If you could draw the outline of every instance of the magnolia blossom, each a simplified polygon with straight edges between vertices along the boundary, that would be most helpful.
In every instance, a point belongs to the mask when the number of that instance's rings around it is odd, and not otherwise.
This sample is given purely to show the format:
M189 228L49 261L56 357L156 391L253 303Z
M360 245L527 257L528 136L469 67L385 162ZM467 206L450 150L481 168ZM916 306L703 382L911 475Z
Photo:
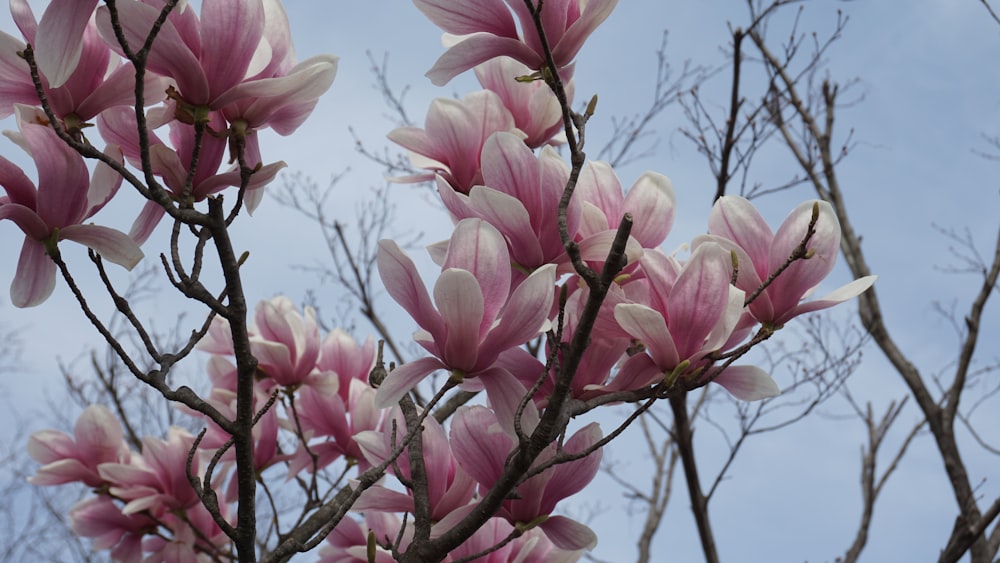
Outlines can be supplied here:
M349 463L357 463L362 471L370 467L357 440L357 434L377 429L382 419L382 410L375 408L375 390L361 380L355 379L342 386L347 391L347 399L339 390L335 375L328 372L310 377L308 384L299 388L296 395L295 420L288 420L288 426L294 429L300 429L309 444L303 444L290 456L289 475L294 475L303 470L314 472L343 457L348 459ZM318 380L325 380L330 383L325 385Z
M91 547L95 550L109 549L112 561L130 562L142 562L143 551L142 542L147 531L156 527L156 521L144 514L123 514L120 507L108 496L98 496L86 499L73 506L69 513L71 528L78 536L91 539Z
M39 76L49 107L70 132L80 133L82 125L109 107L134 105L135 69L130 63L122 64L117 56L112 57L110 49L99 36L89 15L96 6L97 1L55 0L48 5L41 23L36 22L29 4L24 0L11 0L11 13L25 40L34 47ZM37 106L40 102L27 62L16 54L26 49L24 43L0 31L0 77L5 85L0 91L0 116L11 115L15 103ZM166 90L167 80L152 73L146 73L143 90L160 94ZM158 96L149 96L146 104L159 101Z
M514 118L498 96L489 90L472 93L460 100L441 98L435 99L431 104L425 120L425 128L405 127L395 129L388 134L389 139L410 151L410 159L415 167L427 169L433 172L397 179L397 181L418 182L432 179L435 173L440 174L457 192L468 193L472 186L482 184L482 174L480 170L480 156L486 140L497 131L516 131Z
M526 480L516 488L517 497L505 500L499 514L515 525L537 525L557 547L568 550L591 549L597 544L596 535L586 526L569 518L552 514L558 502L582 490L595 477L603 455L599 449L579 459L556 465ZM517 446L517 440L505 431L492 411L482 406L458 408L452 423L452 449L458 462L479 484L480 492L484 493L495 485L505 468L507 456ZM562 451L571 454L583 453L592 447L602 436L597 423L591 423L571 436L562 447ZM534 466L547 462L557 455L556 444L551 444L535 461Z
M758 321L779 327L792 318L801 314L830 307L857 296L873 284L877 276L869 276L854 281L817 300L801 303L832 270L839 252L841 233L839 222L830 204L822 201L805 201L793 210L774 234L756 208L747 199L737 196L724 196L715 203L709 216L709 233L713 236L696 239L693 247L708 241L720 244L728 250L736 253L738 258L737 286L750 294L787 262L792 253L804 240L809 226L815 216L815 232L808 241L806 257L794 261L771 282L750 304L750 311Z
M20 133L7 132L7 136L26 150L35 162L38 170L38 184L37 188L17 166L0 156L0 182L7 195L0 199L0 219L12 220L26 234L11 289L11 302L18 307L30 307L44 302L55 288L56 266L48 255L54 251L59 240L71 240L92 248L107 260L130 269L140 261L143 255L136 243L123 233L107 227L82 223L101 209L117 191L121 183L121 177L104 163L98 163L91 178L82 157L61 141L34 108L17 106ZM121 162L121 152L114 146L108 146L104 153Z
M460 36L437 61L427 75L435 85L442 86L459 74L481 63L500 56L508 56L522 63L532 70L540 70L545 63L544 52L532 15L523 1L515 0L487 0L477 0L471 3L459 0L414 0L415 5L433 22L449 34ZM562 70L570 65L588 37L610 14L618 0L546 0L541 10L541 20L556 66Z
M692 373L708 364L707 355L720 349L728 342L742 315L744 292L730 285L731 268L729 254L719 245L705 244L698 247L680 272L671 272L669 262L661 263L646 261L644 265L652 290L648 305L636 303L620 303L615 306L614 315L623 330L643 344L648 354L637 354L626 361L617 377L629 382L629 386L654 384L664 377L678 377L685 373ZM779 389L770 376L758 368L746 367L729 367L713 380L741 400L757 400L779 394Z
M267 301L261 301L257 306L255 316L255 329L250 338L251 351L258 360L258 370L279 385L290 386L302 383L315 368L320 349L320 341L319 330L315 320L315 313L311 307L306 307L303 315L298 312L291 300L283 296L279 296Z
M549 87L542 81L523 82L515 78L531 74L531 69L519 62L508 57L499 57L475 67L476 76L483 87L497 94L514 118L516 127L526 135L524 142L530 147L539 147L546 144L557 144L564 127L562 109L555 95ZM574 84L572 80L565 85L568 101L572 102ZM566 141L562 135L562 142Z
M194 439L190 433L177 427L171 427L166 441L152 437L144 437L142 454L132 456L128 463L103 463L98 468L101 478L111 483L110 493L126 502L122 512L127 515L147 510L157 518L170 511L187 509L201 504L187 477L187 461ZM192 471L198 473L200 464L196 455Z
M88 406L76 421L72 438L61 431L45 430L33 433L28 441L28 453L36 461L43 464L29 480L34 485L54 485L79 481L90 487L99 487L104 481L97 470L102 463L128 463L131 453L123 438L123 431L117 419L107 408L101 405Z
M435 285L433 303L411 259L391 240L380 240L377 260L380 274L387 291L422 328L414 337L432 356L411 361L393 370L379 387L376 404L383 408L393 404L425 377L437 369L445 369L459 379L480 378L483 385L489 385L509 372L496 365L501 358L537 335L546 326L554 295L554 266L544 266L533 273L512 292L510 259L504 237L493 227L481 219L465 219L458 223L451 238L440 276Z
M630 236L640 243L643 248L655 248L662 244L672 228L675 212L675 194L670 178L655 172L645 172L625 194L620 182L610 165L602 161L591 161L586 164L581 172L575 195L583 199L582 219L578 237L582 239L604 232L616 230L625 213L632 213L633 225Z
M427 478L427 497L430 507L431 520L440 521L449 514L472 501L476 483L457 462L444 429L432 416L423 421L421 436L424 462ZM392 450L405 434L406 421L397 407L387 420L395 423L387 422L382 430L362 432L355 437L369 463L373 465L380 464L390 457ZM376 510L388 512L414 512L413 497L379 485L374 485L364 491L353 508L359 511ZM404 450L392 467L401 479L411 480L409 452Z
M504 235L515 268L525 275L546 264L568 264L569 260L565 252L558 229L558 222L551 219L558 215L559 206L569 175L569 170L561 157L550 148L545 149L537 157L515 133L499 132L489 137L483 146L481 158L483 186L474 186L466 196L438 177L438 191L445 205L454 216L459 218L478 217L487 221ZM581 218L580 198L572 198L567 209L567 228L571 237L576 234Z

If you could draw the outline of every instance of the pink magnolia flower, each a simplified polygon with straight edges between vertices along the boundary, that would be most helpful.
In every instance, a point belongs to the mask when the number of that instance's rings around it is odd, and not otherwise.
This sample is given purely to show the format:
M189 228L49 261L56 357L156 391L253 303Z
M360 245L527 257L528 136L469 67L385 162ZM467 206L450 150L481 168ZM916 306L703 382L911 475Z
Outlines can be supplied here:
M584 525L566 517L552 514L558 502L582 490L595 476L603 456L600 449L582 458L554 466L526 480L516 488L517 498L505 500L498 515L517 525L536 524L557 547L570 550L594 548L597 541L595 533ZM479 484L481 493L489 490L497 481L503 472L508 454L518 445L516 439L502 429L494 413L483 406L460 407L452 422L451 441L456 460ZM581 453L593 446L602 437L597 423L591 423L578 431L563 444L562 451L569 453ZM557 453L556 445L552 444L536 460L535 465L551 460Z
M142 540L147 533L157 528L156 522L151 518L143 514L123 514L120 507L107 495L87 498L73 506L69 513L71 528L76 535L86 538L91 538L91 548L95 550L110 549L111 560L126 563L140 563L143 558Z
M130 269L144 256L134 241L119 231L107 227L82 223L103 207L117 191L122 178L104 163L99 163L90 179L82 157L62 142L32 108L18 106L17 110L20 132L6 134L30 154L38 169L38 188L34 185L16 165L0 156L0 182L7 194L0 200L0 219L10 219L26 234L11 289L11 301L17 307L30 307L44 302L55 289L56 265L47 257L60 240L73 240L98 252L103 258ZM120 153L116 147L110 145L105 152L120 161Z
M348 401L351 394L351 381L357 380L367 385L369 375L375 363L376 357L374 340L369 336L360 347L354 337L339 328L334 328L324 339L321 345L317 367L320 371L334 373L339 383L338 390L341 399Z
M423 454L427 477L427 492L432 520L439 521L452 512L469 503L473 497L476 483L457 463L444 430L433 417L428 417L423 424L422 436ZM360 432L355 438L370 465L377 465L388 459L395 445L399 443L406 434L406 421L397 407L381 431ZM413 512L414 506L412 496L376 484L364 492L352 509L362 511L374 510L388 512ZM410 464L408 451L404 450L393 467L399 470L401 479L411 480ZM389 421L395 421L394 429Z
M316 323L314 310L308 306L303 314L298 312L293 302L285 296L278 296L268 300L260 301L256 306L253 326L249 327L251 351L258 361L258 372L276 384L287 387L302 384L317 366L321 347L319 329ZM232 341L228 322L217 317L213 323L207 336L198 344L198 349L215 354L233 355ZM232 378L219 376L219 380L234 382ZM226 389L234 389L225 384Z
M43 16L41 24L37 23L30 7L25 0L13 0L10 6L16 22L27 42L33 45L44 92L50 108L70 132L78 134L85 123L109 107L134 104L135 71L130 63L120 64L117 56L111 58L111 51L98 35L90 17L97 2L58 0L50 3ZM26 61L15 54L25 49L25 44L0 32L0 78L5 83L0 92L0 116L11 115L15 103L38 106L40 102ZM148 72L145 78L145 92L164 92L167 85L166 79ZM147 97L148 104L160 101L154 96Z
M666 376L681 376L685 373L692 373L709 364L705 356L724 347L737 326L742 315L744 292L730 285L731 265L729 254L719 245L703 244L698 247L676 277L670 268L647 262L643 264L652 287L649 305L634 303L620 303L615 306L614 315L622 329L645 346L647 354L634 355L622 365L617 378L629 382L629 387L654 384ZM780 391L770 376L758 368L749 366L732 366L720 374L713 380L739 399L751 401L777 395Z
M435 284L433 304L412 260L391 240L380 241L377 260L381 277L388 292L422 328L414 337L432 356L409 362L393 370L378 389L376 404L383 408L394 403L426 376L436 370L444 369L461 378L481 378L484 382L504 368L495 366L502 355L535 337L546 326L554 295L554 266L544 266L534 272L512 292L510 259L503 236L494 227L479 219L466 219L458 222L451 238L440 276Z
M97 467L103 463L127 463L130 458L130 451L123 438L123 431L116 417L103 405L91 405L85 409L77 420L72 437L60 431L46 430L33 433L28 441L28 453L36 461L43 464L28 481L35 485L54 485L77 481L81 481L89 487L99 487L104 481L99 474Z
M539 70L544 64L544 52L530 11L522 0L499 0L476 0L472 3L455 0L414 0L415 5L433 22L449 34L461 36L437 61L427 75L435 85L442 86L460 73L495 57L508 56L524 64L532 70ZM606 19L617 4L617 0L546 0L541 11L543 27L557 67L563 69L569 66L590 34ZM514 12L520 25L521 34L510 11Z
M569 176L569 171L562 158L551 149L546 149L537 157L516 134L506 132L499 132L490 136L483 145L481 158L483 186L474 186L466 197L439 178L438 190L445 205L453 215L460 218L473 217L482 218L500 231L505 237L515 269L525 275L546 264L569 264L559 233L557 220L559 204ZM567 227L571 236L576 234L581 218L580 198L572 198L567 213Z
M624 195L620 182L610 165L602 161L590 161L582 170L575 195L583 199L582 219L578 237L582 239L604 232L616 230L625 213L631 213L633 217L631 236L645 248L655 248L662 244L672 228L675 212L675 195L671 181L664 175L653 172L645 172Z
M191 106L211 106L221 96L242 82L247 77L255 54L264 34L265 12L262 0L209 0L202 2L200 19L187 5L174 9L161 27L150 51L147 66L150 71L172 78L177 85L178 97ZM118 0L116 7L126 40L132 47L143 45L150 30L160 14L161 7L135 0ZM103 38L115 50L121 51L107 6L97 10L97 26Z
M329 88L335 75L338 59L331 55L321 55L295 65L287 18L279 2L272 0L207 0L202 3L200 19L186 6L174 10L160 29L149 56L148 69L171 78L177 83L177 93L171 96L179 101L183 112L203 108L223 111L230 123L237 124L241 135L271 125L279 134L286 135L294 131L312 111L319 96ZM129 45L141 45L159 14L159 8L133 0L116 4ZM101 7L97 15L98 28L107 42L119 50L108 10Z
M564 135L560 136L563 131L562 109L555 95L543 81L521 82L515 78L528 75L532 72L526 65L508 57L499 57L477 66L475 72L480 83L483 87L496 93L514 118L516 127L527 135L524 142L530 147L534 148L549 144L557 144L565 141ZM572 101L574 83L570 81L565 85L568 101Z
M779 327L795 316L830 307L857 296L873 284L877 276L869 276L854 281L817 300L801 303L832 270L839 252L841 232L839 223L831 206L827 202L813 201L803 202L793 210L774 235L761 215L749 201L739 196L725 196L716 202L709 216L709 233L714 237L697 239L694 244L709 241L722 244L727 250L737 252L739 265L736 285L749 294L756 290L768 277L786 262L794 249L800 245L805 236L812 217L816 213L815 233L810 239L807 246L808 258L793 261L750 305L750 311L758 321Z
M171 511L188 509L201 503L188 480L186 470L188 456L195 438L186 431L177 427L171 427L166 441L151 437L144 437L142 454L133 455L128 463L104 463L97 468L102 479L111 483L110 493L126 502L122 512L127 515L148 510L153 516L158 518ZM198 475L200 463L196 456L191 469Z
M289 475L294 475L304 469L311 472L324 467L345 456L350 462L358 462L362 471L368 467L366 459L356 439L358 433L375 430L381 422L383 412L375 407L375 390L362 380L356 379L349 380L343 386L347 399L343 398L345 393L340 390L335 374L328 372L310 376L306 384L297 389L295 415L298 419L287 423L294 428L300 428L308 442L308 451L303 444L292 454L289 466ZM330 382L326 385L320 383L324 379Z
M163 179L165 185L175 199L189 198L194 201L199 201L226 188L241 186L241 175L235 164L220 172L228 145L227 140L208 134L202 136L200 146L196 141L195 131L191 126L172 119L169 123L169 147L153 131L148 132L150 160L154 174ZM141 151L134 110L124 107L116 107L105 111L97 120L102 136L121 147L126 157L133 166L141 167ZM253 213L263 196L263 190L286 165L283 160L260 167L250 178L245 197L248 212ZM140 244L146 241L166 212L158 203L151 201L146 203L133 225L129 235ZM219 112L210 112L209 127L225 129L225 124ZM150 111L150 117L157 121L176 104L171 102L159 111ZM197 147L198 165L188 186L190 166Z
M320 343L319 330L315 320L315 313L311 307L306 307L304 316L297 311L293 302L285 296L279 296L267 301L261 301L257 306L255 316L255 329L250 338L251 351L258 360L258 371L270 378L279 385L288 387L302 383L315 368L320 353Z
M410 151L410 159L415 167L427 169L433 172L397 179L397 181L420 182L432 179L435 173L440 174L457 192L468 193L472 186L482 184L482 174L480 170L480 156L485 142L494 133L500 131L515 131L516 127L513 116L496 94L487 90L471 93L461 100L439 98L432 101L425 120L425 128L405 127L395 129L388 134L389 139Z
M374 534L377 544L374 563L392 563L396 562L390 551L382 546L395 542L402 524L401 519L395 515L376 511L370 511L364 514L364 521L360 522L350 517L343 518L326 538L326 543L319 551L320 563L373 563L367 554L367 541L369 530ZM406 526L401 543L401 548L408 546L412 538L413 526Z

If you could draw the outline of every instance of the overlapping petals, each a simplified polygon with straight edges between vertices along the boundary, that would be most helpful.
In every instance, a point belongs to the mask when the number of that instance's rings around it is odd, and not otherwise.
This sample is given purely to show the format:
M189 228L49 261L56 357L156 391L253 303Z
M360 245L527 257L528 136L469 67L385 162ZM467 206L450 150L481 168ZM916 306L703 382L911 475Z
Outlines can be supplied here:
M101 209L117 191L122 178L104 163L99 163L90 179L82 157L62 142L50 128L42 124L36 110L23 106L17 106L20 133L6 133L31 155L38 169L38 188L12 163L0 156L0 183L8 194L0 200L0 219L12 220L26 234L11 290L11 301L17 307L29 307L43 303L54 290L56 266L47 256L60 240L70 240L92 248L107 260L130 269L140 261L143 255L137 244L125 234L107 227L82 223ZM121 154L117 147L109 146L104 154L121 162Z
M187 460L195 438L186 431L176 427L171 427L166 441L151 437L143 438L143 450L141 455L133 455L128 463L105 463L98 468L101 478L112 483L110 493L127 502L121 512L127 515L149 510L156 518L170 511L187 509L201 504L187 477ZM197 474L199 463L195 457L192 471Z
M709 215L709 231L712 242L718 243L737 253L739 265L737 285L749 294L753 292L784 265L797 247L805 240L810 224L814 223L815 232L808 240L806 257L792 261L750 304L750 311L758 321L779 327L792 318L804 313L830 307L859 295L874 283L876 276L869 276L855 281L817 300L800 304L832 270L839 252L841 234L840 225L832 208L828 203L820 201L805 201L793 210L774 235L756 208L746 199L736 196L725 196L717 201Z
M459 74L493 58L507 56L515 59L534 71L540 70L545 63L544 52L532 15L523 2L507 0L505 7L503 0L477 0L472 3L455 0L413 0L417 7L434 23L447 33L461 36L437 61L427 75L435 85L442 86ZM548 0L541 11L542 25L556 65L561 70L569 66L590 34L606 19L617 4L617 0ZM520 35L514 15L520 25Z
M303 315L299 313L292 302L286 297L280 296L267 301L260 302L257 307L255 317L255 330L250 339L251 351L258 360L258 370L279 385L288 386L302 383L316 366L320 349L320 338L314 311L307 306Z
M569 176L569 170L559 156L551 149L545 149L537 158L517 135L506 132L497 132L486 140L481 155L483 186L474 186L466 197L438 178L438 191L449 210L456 217L479 217L496 227L506 239L513 263L519 271L529 273L546 264L569 264L558 230L558 222L550 220L558 214L559 204ZM567 227L570 234L576 233L581 217L580 198L573 198L567 209Z
M743 309L744 292L730 285L732 267L729 255L719 244L700 245L674 279L670 268L651 267L647 272L655 297L648 302L655 307L637 303L620 303L615 306L614 316L623 330L644 345L647 353L634 356L623 365L618 377L638 384L651 384L663 377L678 377L708 365L707 355L722 348L738 325ZM762 398L779 394L777 386L765 372L758 371L735 371L725 378L715 380L740 398L751 397Z
M440 276L435 285L433 303L411 259L392 241L384 240L379 243L378 265L383 282L390 295L404 308L423 330L415 338L433 356L409 362L392 371L379 389L377 403L381 408L394 403L428 374L438 369L444 369L461 378L475 377L484 373L496 363L500 355L534 338L546 325L554 294L554 266L540 267L512 292L509 254L503 236L492 226L480 219L466 219L459 222L452 236Z
M564 136L560 135L563 131L562 111L557 99L549 87L542 81L522 82L515 78L531 74L531 69L519 62L508 57L499 57L476 67L475 72L480 83L484 88L497 94L514 119L516 127L526 135L524 142L530 147L535 148L549 143L554 144L565 141ZM574 83L571 79L565 85L568 101L572 102Z
M480 156L486 140L495 132L517 130L514 118L498 96L490 91L479 91L471 94L460 100L441 98L435 99L431 104L426 117L424 128L408 127L397 128L388 134L389 139L410 151L410 160L416 168L430 169L430 173L396 179L400 181L424 181L432 179L435 173L441 174L456 191L467 194L472 186L483 184L480 168Z
M29 480L34 485L54 485L79 481L90 487L99 487L104 481L98 471L98 466L104 463L127 463L130 458L130 451L123 438L123 431L117 419L105 406L91 404L76 421L72 438L61 431L45 430L33 433L28 441L28 454L36 461L43 464Z
M556 465L528 479L517 487L517 499L505 500L500 514L514 524L540 523L539 527L557 547L568 550L589 549L596 545L596 535L584 525L563 516L551 515L557 503L583 489L596 475L602 457L601 450L597 449L580 459ZM483 406L461 407L456 413L452 427L452 447L459 464L480 484L480 491L488 491L502 475L508 455L518 442L502 428L494 413ZM578 431L566 441L561 451L571 454L579 454L589 450L601 439L601 431L595 422ZM536 459L535 465L546 463L558 454L554 443Z

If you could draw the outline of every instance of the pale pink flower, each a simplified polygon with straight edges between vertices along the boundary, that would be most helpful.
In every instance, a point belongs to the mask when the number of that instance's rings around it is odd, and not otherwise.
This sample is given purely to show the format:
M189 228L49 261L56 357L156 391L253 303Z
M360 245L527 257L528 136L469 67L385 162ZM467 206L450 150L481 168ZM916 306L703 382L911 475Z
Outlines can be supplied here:
M456 0L413 0L417 7L433 22L446 32L461 37L437 61L427 75L435 85L443 85L462 72L495 57L508 56L517 60L533 70L539 70L545 63L542 45L530 12L522 0L489 0L462 1ZM556 66L561 70L570 65L588 37L610 14L618 0L546 0L541 11L543 26ZM520 25L520 33L510 11L514 12Z
M595 477L603 455L599 449L577 460L556 465L526 480L516 488L517 497L505 500L498 514L514 524L538 523L539 527L554 544L563 549L574 550L594 547L597 541L596 534L586 526L566 517L552 514L558 502L582 490ZM494 486L504 470L507 456L517 445L517 440L503 429L495 414L484 406L460 407L454 416L451 432L451 444L457 461L479 484L480 492L484 493ZM561 448L568 453L581 453L591 448L602 437L597 423L592 423L573 434ZM553 458L557 452L556 444L550 444L535 461L536 466Z
M438 190L445 205L453 215L460 218L473 217L482 218L500 231L506 239L514 267L525 276L545 264L568 265L569 261L562 243L555 218L558 214L559 204L569 177L569 170L563 160L550 148L545 148L537 158L517 135L507 132L498 132L489 137L484 144L481 157L483 186L474 186L466 196L458 192L439 177ZM567 212L567 227L571 237L576 234L581 218L580 198L574 197L570 202Z
M617 230L624 213L631 213L633 218L632 237L644 248L655 248L662 244L672 228L675 212L675 195L671 181L664 175L654 172L645 172L627 192L623 193L622 185L610 165L602 161L590 161L581 172L575 195L583 200L583 212L578 238L583 240L603 232Z
M319 551L319 563L373 563L367 554L367 540L369 531L373 532L377 542L374 563L395 563L395 559L389 551L381 546L394 542L398 535L402 522L398 516L376 511L369 511L364 516L364 521L360 522L347 515L341 520L326 538L326 543ZM404 551L411 541L413 526L408 524L404 532L400 547Z
M188 457L195 438L186 431L177 427L170 427L166 441L151 437L144 437L142 454L133 455L128 463L104 463L97 468L102 479L111 483L110 493L127 502L122 511L126 515L148 510L154 517L159 517L170 511L187 509L201 503L189 482L186 470ZM199 473L200 463L196 455L192 468L195 475Z
M299 384L315 369L320 350L320 341L319 330L315 320L315 313L311 307L306 307L303 315L297 311L293 302L285 296L279 296L270 300L258 302L255 315L255 328L250 337L251 351L258 360L258 371L270 378L279 385L288 387Z
M208 134L203 135L199 146L193 127L178 121L169 121L169 146L152 131L148 133L150 160L154 174L161 178L173 197L177 199L190 198L194 201L201 201L211 195L227 188L241 186L241 174L235 164L220 172L228 146L227 140ZM141 167L141 152L134 110L124 107L115 107L103 112L97 121L103 137L121 147L127 159L133 166ZM260 167L250 178L245 194L245 205L252 214L263 197L263 190L286 165L283 160ZM140 244L146 241L166 212L159 203L148 201L131 227L130 236ZM219 112L211 112L209 116L209 127L225 129L225 124ZM190 166L196 146L198 150L198 165L188 187ZM168 102L167 111L176 104ZM162 115L162 110L150 114Z
M316 369L321 346L318 326L315 319L315 311L310 307L306 307L304 314L299 312L291 300L283 296L279 296L261 301L256 306L253 325L249 327L251 351L258 361L258 371L278 385L291 386L301 384ZM232 341L228 322L219 318L215 318L206 337L197 345L200 350L217 354L233 355ZM219 379L232 382L232 378L222 377L226 370L221 370Z
M432 416L423 421L422 440L424 463L427 475L427 495L430 506L431 520L438 521L457 509L469 503L473 498L476 482L457 464L443 427ZM388 459L395 445L402 440L406 432L406 421L397 407L383 426L383 430L360 432L355 438L370 465L377 465ZM370 510L389 512L414 512L413 496L375 484L363 493L352 509L364 512ZM411 480L409 451L404 450L392 467L398 468L400 479Z
M565 141L563 120L562 109L554 93L543 81L522 82L515 79L532 73L526 65L508 57L498 57L476 67L475 72L480 83L483 87L496 93L514 118L516 127L526 135L524 143L533 148L549 144L558 144ZM569 81L565 86L569 103L573 101L574 81Z
M53 485L79 481L90 487L99 487L104 481L99 474L97 467L103 463L127 463L130 458L130 451L123 438L123 431L117 418L103 405L91 405L85 409L76 422L73 436L54 430L45 430L33 433L28 441L28 453L36 461L43 464L28 481L36 485Z
M120 507L107 495L87 498L73 506L69 513L71 528L76 535L91 539L91 547L95 550L110 549L110 556L113 561L125 563L141 563L143 556L142 541L147 531L156 529L157 525L153 519L143 514L123 514Z
M383 412L375 407L375 390L362 380L352 379L339 386L334 373L327 372L312 375L297 391L295 414L298 420L287 423L301 429L309 442L308 452L303 444L290 456L289 474L294 475L304 469L310 472L326 466L342 457L357 463L362 471L369 467L355 436L361 432L374 430L379 426ZM329 381L328 385L321 384L324 379Z
M218 109L212 102L245 80L264 33L265 23L265 12L262 0L207 0L202 2L200 19L187 5L173 10L160 29L148 57L147 67L150 71L174 79L181 99L190 106L208 106L212 109ZM119 0L116 5L125 37L131 47L141 46L160 13L160 7L134 0ZM114 49L120 51L107 6L97 10L97 26L103 38Z
M728 343L742 316L744 292L730 285L731 265L729 254L718 244L704 244L699 246L677 275L668 268L645 268L652 289L648 305L636 303L620 303L615 306L614 315L622 329L644 345L647 353L634 355L623 364L616 379L630 382L628 387L651 385L668 376L681 377L686 373L692 373L708 365L707 355L720 349ZM756 367L732 366L713 379L739 399L751 401L777 395L780 391L768 374Z
M329 88L335 76L338 59L331 55L316 56L295 66L287 18L279 2L272 0L206 0L202 2L200 19L187 7L175 9L160 29L149 55L148 68L152 71L171 78L177 83L177 97L185 111L201 107L213 110L222 110L229 122L238 125L241 135L269 126L284 136L293 132L312 111L319 96ZM121 0L116 4L129 45L141 45L159 14L159 8L132 0ZM97 16L98 27L106 42L118 49L108 10L102 7ZM247 140L256 146L256 137ZM259 153L255 147L250 152Z
M57 0L50 3L45 12L41 24L37 23L30 7L25 0L11 0L11 12L26 41L35 48L35 56L43 89L50 108L70 132L79 132L84 124L109 107L134 104L135 71L130 63L121 64L119 57L111 57L111 51L98 35L91 17L97 2ZM4 85L0 90L0 116L11 115L15 103L38 106L40 102L26 61L16 55L26 47L21 41L0 32L0 77ZM163 93L168 82L158 75L146 73L145 92ZM153 103L160 101L156 96L148 96L146 102Z
M815 233L807 244L808 258L796 260L750 303L750 311L758 321L779 327L795 316L830 307L857 296L873 284L877 276L869 276L854 281L817 300L801 303L832 270L839 252L841 233L840 225L831 205L822 201L805 201L793 210L774 235L756 208L747 199L737 196L725 196L716 202L709 216L709 233L714 237L695 240L695 245L705 241L721 244L729 251L737 252L739 265L736 285L749 295L783 265L805 237L812 217L816 213Z
M0 199L0 219L10 219L26 234L11 289L11 302L18 307L30 307L44 302L55 288L56 266L47 254L60 240L70 240L90 247L107 260L130 269L140 261L143 255L136 243L123 233L107 227L82 223L101 209L119 189L122 178L104 163L98 163L91 178L82 157L61 141L47 124L42 124L36 110L23 106L17 106L20 133L7 132L8 136L28 152L38 167L38 188L34 185L16 165L0 156L0 182L7 194ZM117 147L109 146L105 153L120 162L121 157Z
M367 384L368 378L376 360L374 340L369 336L363 344L359 346L357 340L340 328L334 328L324 339L321 345L317 368L323 372L334 372L339 383L338 393L345 402L349 400L351 393L351 380L357 380Z
M554 297L554 266L544 266L533 273L512 292L510 259L503 236L493 227L479 219L465 219L458 223L451 238L440 276L435 284L433 304L412 260L392 241L384 240L379 243L378 266L386 290L422 328L414 337L433 356L414 360L396 368L386 377L377 394L377 407L391 406L432 371L443 369L460 378L491 377L504 368L494 366L502 355L537 336L547 324Z
M439 98L432 101L425 120L425 128L405 127L395 129L388 134L389 139L410 151L410 159L415 167L427 169L432 172L397 179L397 181L418 182L432 179L435 173L440 174L457 192L468 193L472 186L482 184L482 174L480 170L480 156L486 140L497 131L516 131L514 118L498 96L489 90L471 93L460 100Z

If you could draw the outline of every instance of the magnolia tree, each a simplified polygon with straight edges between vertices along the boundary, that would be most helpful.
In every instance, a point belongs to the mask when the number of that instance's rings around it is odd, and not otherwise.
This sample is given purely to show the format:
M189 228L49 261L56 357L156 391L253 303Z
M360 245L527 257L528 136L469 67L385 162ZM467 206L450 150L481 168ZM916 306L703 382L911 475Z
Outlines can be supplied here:
M69 511L72 530L117 561L282 561L314 549L322 561L574 561L595 545L599 536L583 523L557 513L559 502L585 489L600 467L603 447L660 400L681 408L692 391L715 383L740 401L759 401L781 393L765 369L738 361L797 316L836 305L863 293L875 280L869 274L820 299L807 298L832 269L842 243L838 210L825 200L803 202L773 231L748 199L720 196L707 218L707 232L672 255L660 249L675 219L674 192L667 176L647 171L625 189L610 164L585 157L585 130L598 98L573 111L574 60L587 38L612 13L616 0L483 1L415 0L417 7L447 34L449 46L427 74L437 86L474 69L484 90L431 103L423 128L402 127L388 137L409 152L416 173L397 180L432 183L455 224L449 239L428 248L441 273L430 283L418 274L416 263L393 239L378 242L377 268L386 292L416 324L421 357L397 365L373 337L360 343L342 329L321 330L314 313L281 296L249 306L240 267L248 258L229 228L255 209L284 162L268 162L257 132L295 133L334 79L338 58L322 54L296 63L287 18L278 0L204 0L199 10L175 0L52 0L38 21L26 0L11 0L11 12L23 38L1 35L4 83L0 111L16 117L18 130L5 134L37 164L36 181L0 157L0 218L9 219L25 234L10 296L16 307L41 306L61 279L132 376L179 408L200 433L173 427L163 436L132 437L123 410L91 405L78 419L72 433L45 430L30 437L29 453L40 465L30 482L43 487L82 482L91 491ZM170 230L168 247L154 250L166 279L179 294L204 306L204 318L176 347L160 344L113 282L107 262L130 269L140 262L156 229ZM61 253L82 252L66 240L83 245L108 296L141 349L132 351L91 305ZM146 198L128 233L90 221L124 186ZM208 355L203 393L178 382L175 372L197 349ZM599 408L634 403L633 413L604 429L592 420Z

